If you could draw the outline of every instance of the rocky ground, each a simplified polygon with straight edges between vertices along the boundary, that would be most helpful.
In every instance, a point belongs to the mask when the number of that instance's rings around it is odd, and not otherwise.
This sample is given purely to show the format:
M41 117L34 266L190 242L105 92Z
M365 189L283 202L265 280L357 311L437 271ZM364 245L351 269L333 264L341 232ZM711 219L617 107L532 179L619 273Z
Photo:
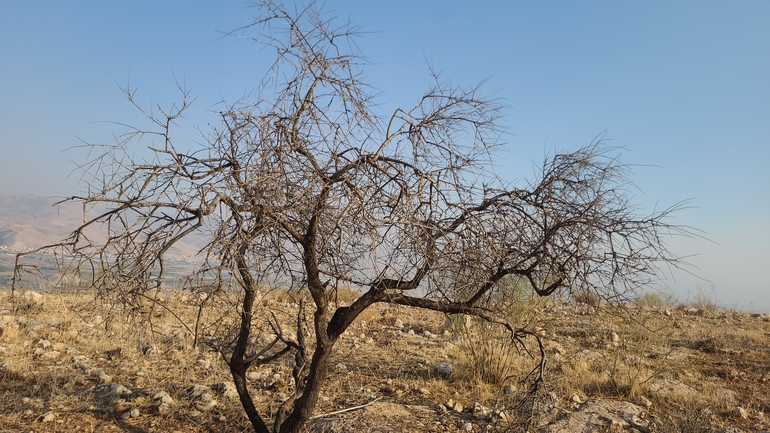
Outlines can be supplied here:
M400 308L380 308L365 312L338 344L329 380L309 430L315 432L595 432L614 431L645 432L770 432L770 371L770 316L722 310L712 305L704 307L632 305L622 309L539 300L520 312L523 324L543 337L548 363L544 385L535 395L529 392L538 358L517 349L493 329L455 318ZM194 346L193 330L182 325L195 316L197 299L177 294L164 299L165 306L139 315L128 315L114 305L94 302L83 294L59 295L28 292L14 296L8 291L0 292L0 432L118 431L137 432L250 431L223 361L214 351ZM270 415L289 391L291 366L286 359L248 372L256 402L262 412ZM289 308L279 298L263 303L278 312Z

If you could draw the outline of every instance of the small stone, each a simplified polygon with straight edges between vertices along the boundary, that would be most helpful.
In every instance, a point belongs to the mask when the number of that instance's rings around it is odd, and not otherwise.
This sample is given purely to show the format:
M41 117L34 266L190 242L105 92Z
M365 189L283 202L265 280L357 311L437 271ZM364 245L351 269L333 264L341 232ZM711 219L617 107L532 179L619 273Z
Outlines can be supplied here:
M44 296L32 290L28 290L24 292L22 296L24 300L31 302L38 302L42 301L43 297Z
M666 316L671 316L671 313L669 309L664 309L663 311L663 315Z
M44 423L53 422L56 417L55 413L53 412L46 412L40 419L40 421Z
M450 399L445 405L448 409L452 410L458 413L463 413L461 412L465 409L461 403L457 402L452 399Z
M448 378L454 373L454 368L453 364L446 362L440 362L434 365L434 370L436 374L444 378Z
M120 358L122 351L122 347L118 347L113 349L105 351L105 356L110 360L112 361L117 360Z
M396 328L398 329L402 329L404 326L403 322L398 318L394 318L392 319L391 320L391 325Z
M38 345L39 345L44 349L48 349L51 345L51 344L48 340L42 339L38 341Z
M161 415L165 415L169 414L172 410L172 405L168 403L163 403L158 406L158 413Z
M238 393L236 388L234 384L230 382L219 382L212 387L216 392L225 397L230 398L238 398Z
M558 345L557 345L553 347L552 351L557 354L560 355L565 355L567 352L564 348Z
M573 393L570 397L570 401L574 402L572 403L582 404L583 402L579 395L577 393Z
M246 374L247 379L254 381L260 380L262 377L262 373L260 372L255 371L251 371Z
M49 351L40 355L40 359L44 359L51 360L59 358L61 354L61 352L57 351Z
M104 372L103 370L99 370L95 375L99 383L109 383L112 381L112 377Z
M189 396L197 400L204 400L211 399L210 388L204 385L197 384L187 389L187 392Z
M196 405L196 409L200 410L201 411L209 411L215 407L218 403L217 401L213 399L208 399L210 400L205 400L201 403Z
M610 341L614 343L616 343L620 342L620 338L618 334L616 332L612 332L610 335Z
M643 396L639 396L635 401L634 403L639 406L646 407L644 408L649 408L653 405L651 401L645 397Z
M418 392L423 395L426 395L430 394L430 391L426 388L423 387L418 389Z
M202 414L203 413L197 410L191 410L188 412L188 416L195 418L200 417Z
M493 414L496 419L504 421L507 421L508 417L507 413L505 411L505 407L501 407L494 410Z
M113 384L109 385L101 385L107 387L109 393L110 393L117 396L121 396L130 395L132 392L129 388L124 385L120 384Z
M504 387L503 391L505 395L510 395L516 393L517 389L518 388L514 385L508 385Z
M30 320L25 326L26 331L31 334L41 330L45 327L41 324L33 320Z
M733 416L737 418L746 419L748 418L748 412L743 408L739 406L735 408L734 408L732 412Z
M461 431L466 431L471 432L473 429L473 425L470 423L464 423L460 428Z
M477 402L475 402L473 410L473 414L475 418L481 420L485 420L489 418L492 414L492 410L489 408L484 406Z
M137 418L140 414L140 410L137 408L133 408L129 411L131 418Z
M163 405L163 403L168 404L174 404L174 401L167 392L163 391L158 391L153 395L152 400L155 401L160 401Z
M153 345L148 345L150 346L146 346L142 347L141 351L143 355L146 355L157 354L158 352L157 346Z
M632 413L628 413L623 415L623 420L627 422L631 427L636 429L640 429L644 431L649 431L649 422L640 418L640 417Z

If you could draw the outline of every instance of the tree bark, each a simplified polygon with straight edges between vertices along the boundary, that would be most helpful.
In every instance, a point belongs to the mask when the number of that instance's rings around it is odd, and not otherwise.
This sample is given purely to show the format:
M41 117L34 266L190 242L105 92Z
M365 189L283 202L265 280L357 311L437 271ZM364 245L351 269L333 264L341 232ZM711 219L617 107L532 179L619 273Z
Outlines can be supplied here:
M321 387L325 381L328 371L328 362L331 351L336 340L330 339L326 336L326 325L321 329L317 329L317 345L311 361L308 373L305 379L304 390L302 394L295 402L293 410L281 424L276 426L276 431L282 433L300 433L312 415L313 411L317 404L320 393ZM322 323L329 323L326 319L329 313L318 311L316 313L316 327ZM323 336L319 335L322 331Z
M242 254L245 247L241 247L237 260L239 272L244 282L244 299L239 332L229 364L234 383L244 410L256 433L270 433L269 429L259 414L248 391L246 377L247 364L245 358L250 332L254 306L257 294L256 284L253 279Z

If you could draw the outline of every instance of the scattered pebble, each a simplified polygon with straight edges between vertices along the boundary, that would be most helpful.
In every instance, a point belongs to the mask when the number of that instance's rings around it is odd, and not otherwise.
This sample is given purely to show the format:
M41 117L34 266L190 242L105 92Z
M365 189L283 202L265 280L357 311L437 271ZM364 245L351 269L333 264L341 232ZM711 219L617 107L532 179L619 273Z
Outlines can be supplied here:
M440 362L434 365L434 370L439 377L448 378L454 373L454 368L453 364L446 362Z

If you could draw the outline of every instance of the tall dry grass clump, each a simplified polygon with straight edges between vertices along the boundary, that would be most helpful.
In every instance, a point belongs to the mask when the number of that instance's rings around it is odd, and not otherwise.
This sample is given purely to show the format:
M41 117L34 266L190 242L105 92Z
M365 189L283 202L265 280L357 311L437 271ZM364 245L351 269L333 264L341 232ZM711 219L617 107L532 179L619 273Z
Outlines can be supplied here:
M453 320L454 332L462 337L459 347L474 380L487 384L500 385L516 378L517 381L531 371L538 361L537 357L538 349L533 337L530 341L516 339L504 326L476 318L468 318L464 320ZM531 331L533 335L545 335L549 321L543 313L551 301L535 295L527 290L526 285L518 278L507 278L501 284L502 290L487 301L492 310L498 311L505 322L514 324L518 327Z

